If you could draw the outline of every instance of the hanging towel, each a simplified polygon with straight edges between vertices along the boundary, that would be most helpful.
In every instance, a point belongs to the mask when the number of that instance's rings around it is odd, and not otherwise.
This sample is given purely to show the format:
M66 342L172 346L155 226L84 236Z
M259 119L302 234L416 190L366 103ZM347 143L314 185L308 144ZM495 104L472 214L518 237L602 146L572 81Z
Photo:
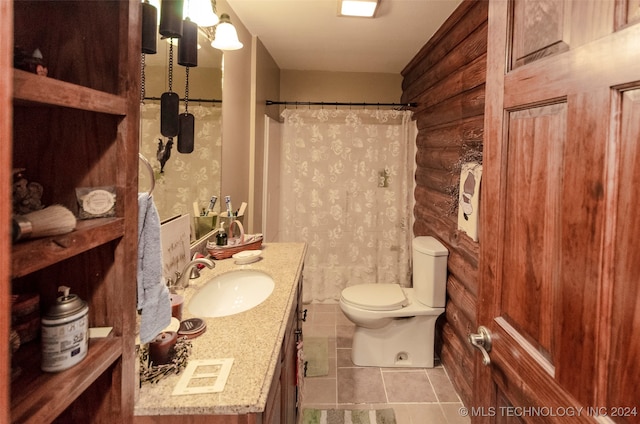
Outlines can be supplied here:
M148 193L139 193L138 198L139 213L138 222L138 252L137 287L138 297L137 307L141 312L140 335L140 342L144 344L152 340L165 328L171 323L171 307L170 294L162 276L162 257L160 231L160 221L158 213L152 198Z

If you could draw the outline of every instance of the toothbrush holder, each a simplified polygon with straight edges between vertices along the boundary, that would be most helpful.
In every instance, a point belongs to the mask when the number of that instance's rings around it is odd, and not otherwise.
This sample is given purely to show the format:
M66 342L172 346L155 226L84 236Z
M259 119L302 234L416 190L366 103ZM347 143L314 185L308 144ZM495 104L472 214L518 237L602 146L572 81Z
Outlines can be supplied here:
M199 239L207 234L216 228L217 221L218 215L214 215L212 216L198 216L194 218L194 223L195 229L196 239Z

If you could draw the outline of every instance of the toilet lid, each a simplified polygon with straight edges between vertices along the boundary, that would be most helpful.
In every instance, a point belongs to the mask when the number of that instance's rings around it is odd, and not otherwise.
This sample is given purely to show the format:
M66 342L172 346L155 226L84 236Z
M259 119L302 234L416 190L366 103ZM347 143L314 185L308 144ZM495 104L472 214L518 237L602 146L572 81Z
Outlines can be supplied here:
M361 284L345 288L342 292L341 296L344 301L356 307L369 310L386 311L395 310L407 305L408 301L402 288L397 284Z

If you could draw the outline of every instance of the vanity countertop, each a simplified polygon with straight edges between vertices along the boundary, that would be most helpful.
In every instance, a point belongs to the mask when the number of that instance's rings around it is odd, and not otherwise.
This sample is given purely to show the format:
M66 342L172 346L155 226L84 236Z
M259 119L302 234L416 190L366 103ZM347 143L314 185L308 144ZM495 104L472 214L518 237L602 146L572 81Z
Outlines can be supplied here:
M257 413L263 412L278 360L291 308L295 300L295 289L302 272L306 248L305 243L269 243L262 246L262 259L251 264L237 265L233 258L215 261L215 269L202 269L200 278L190 281L190 287L181 294L185 297L182 315L183 320L191 317L187 306L191 296L212 277L237 269L252 269L264 271L274 279L275 285L273 293L262 303L250 310L226 317L206 318L207 329L203 335L192 340L192 352L189 359L211 359L234 358L233 365L224 389L221 393L172 396L172 392L182 374L168 376L156 384L144 383L140 389L134 412L136 416L155 415L197 415L220 414L231 415Z

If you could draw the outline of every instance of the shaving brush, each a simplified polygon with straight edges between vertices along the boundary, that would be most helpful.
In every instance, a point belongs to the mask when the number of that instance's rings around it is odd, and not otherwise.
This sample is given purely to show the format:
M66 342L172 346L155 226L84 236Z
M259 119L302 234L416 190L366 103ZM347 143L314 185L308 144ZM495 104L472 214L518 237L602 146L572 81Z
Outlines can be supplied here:
M76 218L70 210L61 205L53 205L43 209L28 213L24 215L14 215L12 218L12 238L13 242L25 239L52 236L64 234L68 233L74 230L76 226Z

